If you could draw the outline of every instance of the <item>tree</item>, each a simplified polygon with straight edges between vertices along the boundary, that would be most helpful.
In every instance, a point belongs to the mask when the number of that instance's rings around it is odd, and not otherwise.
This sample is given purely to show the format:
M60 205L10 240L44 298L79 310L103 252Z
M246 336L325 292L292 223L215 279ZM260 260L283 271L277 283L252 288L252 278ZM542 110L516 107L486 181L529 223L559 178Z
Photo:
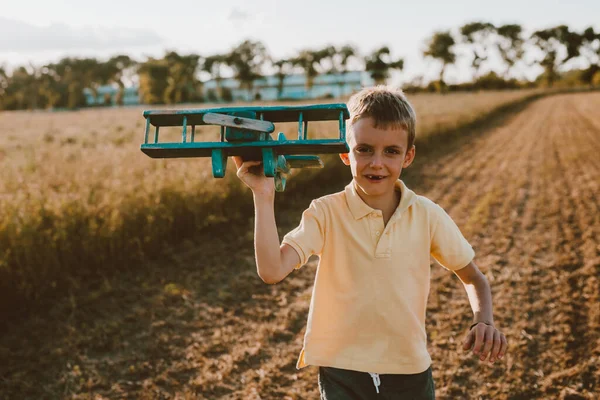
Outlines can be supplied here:
M139 65L138 71L139 77L139 84L140 96L143 103L148 104L160 104L164 102L166 89L168 85L169 67L166 60L161 60L150 58L147 61Z
M22 66L15 69L12 73L10 77L6 76L4 92L2 97L3 101L3 108L8 110L29 109L37 108L38 100L38 91L37 89L38 83L35 76L35 71L30 72L26 67Z
M443 90L446 85L444 81L444 74L447 66L455 62L456 56L453 50L455 43L454 39L449 31L444 31L440 32L435 32L431 39L430 39L426 50L422 53L426 57L431 57L438 60L442 63L439 80L440 84L439 90Z
M589 84L594 84L594 79L600 79L600 32L595 33L593 27L587 27L582 34L582 43L581 52L586 58L590 65L582 74L582 81ZM599 83L595 83L596 86Z
M278 83L277 84L277 98L281 99L284 87L284 81L286 76L290 74L293 64L290 60L286 59L281 59L271 63L275 69L275 75L277 78Z
M200 56L195 54L186 55L182 56L172 50L166 54L164 58L168 68L167 86L165 90L164 99L165 103L170 104L194 101L198 98L198 90L199 82L196 76L196 73L199 63Z
M80 59L75 58L71 59L65 59L68 71L67 75L69 83L69 96L68 107L73 109L87 105L83 91L85 88L89 88L92 92L95 100L98 96L98 87L103 84L107 83L108 80L102 76L102 65L96 58L86 58Z
M336 55L338 54L338 50L334 45L329 45L321 49L315 51L316 55L315 56L318 61L319 66L324 73L334 73L338 71L337 66L335 62Z
M474 22L463 25L460 29L460 32L465 43L470 47L473 54L472 65L474 72L474 78L479 77L482 64L484 62L488 59L490 49L492 46L491 40L495 30L495 28L493 24L485 22Z
M230 51L227 57L228 64L234 69L235 78L240 82L240 87L247 89L249 101L254 99L254 81L262 76L262 67L269 58L268 53L264 45L260 42L255 42L246 40Z
M305 85L306 91L310 94L311 91L314 84L314 80L319 74L322 67L320 64L321 60L326 56L325 52L317 50L317 51L305 49L300 52L297 57L293 58L292 61L293 65L300 67L304 71L306 79Z
M135 72L138 63L133 59L126 55L117 55L112 57L104 64L107 71L108 81L116 83L119 87L119 90L116 96L115 103L119 105L123 105L124 91L125 87L124 78L129 77L130 78Z
M3 67L0 67L0 110L5 108L5 94L9 83L9 79L8 75Z
M222 75L222 67L228 65L227 54L216 54L205 58L201 68L210 75L213 80L215 80L216 86L216 94L218 99L223 100L223 91L221 87Z
M338 81L339 87L340 85L339 91L340 95L343 95L343 88L346 83L346 75L348 71L348 64L351 59L357 57L358 53L355 47L349 45L345 45L337 50L332 61L333 63L333 68L340 74L340 78Z
M531 37L536 45L544 54L544 58L538 61L544 69L544 76L550 88L557 78L559 68L572 58L579 56L581 47L583 42L583 37L575 32L570 31L566 25L561 25L555 27L534 32ZM560 58L561 50L564 50L565 56Z
M90 58L81 59L66 57L55 63L48 64L43 67L39 78L40 84L39 91L43 93L48 106L53 107L60 107L77 108L86 106L86 100L84 94L84 88L90 88L96 97L97 92L97 87L101 79L99 72L99 63L96 59Z
M509 76L510 71L514 66L523 56L524 52L523 47L524 41L522 37L522 26L515 24L508 24L497 27L498 40L496 44L499 52L504 62L506 63L507 67L504 74L506 80Z
M39 93L44 107L53 108L62 107L66 107L67 99L67 87L62 76L57 71L58 67L57 64L48 64L41 68L41 75L39 79L40 83Z
M370 74L370 75L377 85L384 84L389 77L389 71L392 69L402 70L404 66L404 59L391 60L390 53L390 49L386 46L385 46L375 50L365 58L365 68Z

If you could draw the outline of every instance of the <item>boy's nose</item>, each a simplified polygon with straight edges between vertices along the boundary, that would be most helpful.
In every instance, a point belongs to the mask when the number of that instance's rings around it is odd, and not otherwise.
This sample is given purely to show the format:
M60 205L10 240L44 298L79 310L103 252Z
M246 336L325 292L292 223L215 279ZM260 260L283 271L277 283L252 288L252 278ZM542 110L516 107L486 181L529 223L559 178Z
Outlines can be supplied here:
M373 167L382 167L383 164L382 161L381 157L375 155L371 160L370 166Z

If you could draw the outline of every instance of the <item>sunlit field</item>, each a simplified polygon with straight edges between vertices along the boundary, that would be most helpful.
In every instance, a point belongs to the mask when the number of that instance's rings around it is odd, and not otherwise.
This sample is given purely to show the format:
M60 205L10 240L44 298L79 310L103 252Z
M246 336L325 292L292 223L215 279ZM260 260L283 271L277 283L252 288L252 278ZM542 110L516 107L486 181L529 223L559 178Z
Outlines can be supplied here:
M2 129L0 133L0 165L2 172L0 187L2 211L15 205L39 204L42 199L45 208L56 210L69 201L77 200L97 210L107 207L114 208L131 195L137 198L150 197L161 187L175 187L184 191L210 175L210 169L204 168L208 160L153 160L141 153L138 146L142 143L145 123L141 113L146 107L87 109L71 112L7 112L0 114ZM438 130L445 130L476 119L496 107L530 95L536 91L508 91L503 92L459 93L446 95L430 94L417 94L409 97L418 114L418 140ZM162 128L160 140L179 140L179 128ZM287 124L283 130L289 138L294 135L295 126ZM179 108L219 107L221 105L184 105ZM206 131L213 133L209 128L198 128L197 137ZM216 184L211 180L205 184ZM218 140L215 134L211 140Z
M65 112L13 112L0 114L0 167L2 171L0 186L0 273L7 310L16 299L41 299L49 292L61 293L86 278L97 279L112 271L116 261L141 261L158 252L166 244L179 242L203 227L219 221L231 219L237 213L236 193L244 189L235 176L232 160L226 179L213 179L209 159L159 160L149 158L139 150L144 134L145 121L141 113L147 107L88 109ZM501 105L532 95L535 91L507 91L500 92L463 93L443 95L421 94L410 96L418 115L418 133L417 144L429 135L475 121ZM310 124L309 135L333 137L337 136L337 122ZM216 127L198 127L196 140L219 140ZM162 128L160 140L180 141L180 128ZM275 128L292 138L297 132L296 124L284 124ZM180 108L210 107L215 105L185 105ZM225 198L234 209L223 208Z

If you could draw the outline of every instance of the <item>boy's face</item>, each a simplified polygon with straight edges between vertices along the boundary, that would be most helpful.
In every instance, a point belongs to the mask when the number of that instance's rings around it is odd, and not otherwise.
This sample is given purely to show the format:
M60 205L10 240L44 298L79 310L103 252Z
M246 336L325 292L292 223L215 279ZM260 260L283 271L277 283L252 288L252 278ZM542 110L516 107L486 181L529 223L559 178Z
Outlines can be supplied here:
M368 196L373 196L377 197L395 192L395 183L400 176L402 169L408 167L413 161L415 154L415 146L407 150L408 134L404 128L392 128L386 129L373 127L373 118L366 117L358 120L351 127L352 131L349 141L350 153L340 155L343 162L351 167L351 172L359 190Z

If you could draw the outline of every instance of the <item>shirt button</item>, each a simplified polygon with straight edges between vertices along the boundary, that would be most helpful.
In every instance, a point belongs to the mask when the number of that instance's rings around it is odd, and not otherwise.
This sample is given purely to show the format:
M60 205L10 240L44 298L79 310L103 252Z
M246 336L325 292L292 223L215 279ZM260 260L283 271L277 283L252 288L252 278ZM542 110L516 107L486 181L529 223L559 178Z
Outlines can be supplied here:
M380 236L380 232L378 230L376 233L376 236Z

